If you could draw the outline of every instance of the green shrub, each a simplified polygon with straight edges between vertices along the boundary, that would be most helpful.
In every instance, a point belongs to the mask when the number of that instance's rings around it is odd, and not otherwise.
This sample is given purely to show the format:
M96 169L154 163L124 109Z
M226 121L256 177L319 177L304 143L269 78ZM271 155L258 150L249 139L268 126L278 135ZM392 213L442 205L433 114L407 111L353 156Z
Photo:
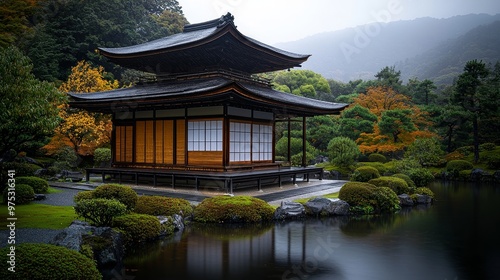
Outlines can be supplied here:
M488 168L496 170L496 169L500 169L500 154L498 153L490 153L483 158Z
M408 170L409 170L422 167L417 160L411 159L404 159L400 160L396 160L391 162L392 168L388 170L394 174L398 173L402 173L406 174Z
M387 187L377 187L373 193L374 200L378 203L377 204L376 208L379 212L384 213L391 213L396 211L400 209L399 200L399 199L395 192L391 189Z
M416 169L411 169L406 172L406 173L414 183L415 183L416 187L425 187L429 185L434 179L434 177L432 173L427 169L423 168L414 168Z
M446 167L446 171L453 177L458 178L459 176L460 171L465 170L469 170L473 169L473 165L469 161L463 160L452 160L447 163Z
M387 172L388 170L388 169L385 165L385 164L378 162L361 162L357 164L358 167L365 166L369 166L377 169L379 173L379 174L383 174Z
M22 162L4 162L3 164L2 162L3 171L7 172L7 170L15 170L15 173L16 177L27 176L33 176L35 172L39 169L41 169L41 167L35 164L28 163Z
M77 202L74 208L76 213L78 216L90 221L93 225L98 226L111 226L114 218L123 215L127 213L127 209L125 205L117 200L114 199L96 198L94 199L83 199Z
M119 201L125 205L129 211L133 210L135 206L137 199L137 194L131 187L118 184L104 184L97 187L94 191L94 197L97 198L115 199Z
M346 201L351 206L363 206L372 205L376 204L376 201L372 200L372 195L376 187L372 184L363 182L348 182L339 190L339 199Z
M9 265L8 261L4 261L0 262L0 279L17 279L21 280L30 279L45 279L49 280L54 279L64 279L85 280L102 279L102 277L93 261L82 254L70 249L61 246L39 243L36 244L24 243L15 246L15 273L8 270ZM11 252L9 246L0 250L2 256L5 256Z
M495 149L496 147L497 146L493 143L484 143L480 145L479 146L479 150L482 151L491 151Z
M252 223L265 221L269 221L273 218L274 208L264 201L260 199L248 196L236 196L232 197L228 196L218 196L204 199L194 210L194 217L195 221L207 223L238 223L245 222Z
M142 242L154 239L158 237L160 233L161 227L159 220L155 217L150 215L142 214L128 214L115 218L113 222L113 226L119 229L123 232L125 239L126 243L133 243Z
M373 153L369 155L368 158L370 162L378 162L383 163L387 162L387 158L383 155L378 153Z
M372 184L378 187L387 187L394 191L397 195L405 193L407 194L410 193L410 189L406 181L400 178L394 177L382 176L382 177L368 181L368 183Z
M90 191L90 190L88 191L82 191L77 193L73 198L73 200L75 203L80 201L84 199L91 199L95 198L94 195L94 191Z
M9 195L11 198L12 196L16 199L14 201L10 200L16 204L14 205L26 204L30 203L34 198L34 194L35 194L32 187L28 185L24 184L17 184L16 182L15 189L13 190L8 189L10 188L5 188L3 192L3 197L4 203L6 203L7 205Z
M400 178L404 180L408 185L410 189L410 192L414 191L416 189L416 185L412 179L407 175L402 173L398 173L391 176L395 177Z
M111 149L107 148L97 148L94 152L94 162L97 166L98 165L102 163L110 162L112 157Z
M21 184L25 184L30 185L33 189L35 193L47 193L49 186L48 182L44 179L38 177L32 176L28 176L30 177L16 177L16 183Z
M351 176L351 181L363 182L367 182L372 179L381 177L380 176L379 172L376 168L369 166L361 166L354 170L354 171Z
M180 214L184 217L191 215L193 211L191 204L187 200L179 198L174 198L158 196L141 196L138 197L134 211L139 214L145 214L157 216L159 215L170 216L174 214Z
M420 187L415 190L415 194L416 194L426 195L432 198L434 198L434 194L433 191L426 187Z
M352 165L361 153L358 146L355 141L349 138L345 137L336 137L332 138L328 144L328 156L330 157L330 161L334 164L341 167L346 167Z

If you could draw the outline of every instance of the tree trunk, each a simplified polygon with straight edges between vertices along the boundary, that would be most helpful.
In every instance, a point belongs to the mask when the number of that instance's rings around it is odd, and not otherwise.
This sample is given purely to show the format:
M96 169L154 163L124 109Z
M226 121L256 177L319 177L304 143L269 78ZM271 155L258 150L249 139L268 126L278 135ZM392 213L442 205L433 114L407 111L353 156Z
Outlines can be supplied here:
M479 139L478 122L478 118L477 113L474 113L473 118L473 137L474 155L474 163L478 163L479 159Z

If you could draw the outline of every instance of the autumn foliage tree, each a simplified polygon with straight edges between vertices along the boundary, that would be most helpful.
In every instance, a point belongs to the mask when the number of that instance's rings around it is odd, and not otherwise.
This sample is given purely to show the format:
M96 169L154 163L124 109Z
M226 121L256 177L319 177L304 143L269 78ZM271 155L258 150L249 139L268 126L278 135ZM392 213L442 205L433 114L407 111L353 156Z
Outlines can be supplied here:
M50 153L55 151L64 145L68 145L74 148L75 152L81 155L92 154L95 149L110 142L111 136L112 125L110 116L97 113L90 113L86 111L70 108L67 104L63 104L60 114L63 121L55 130L56 134L49 145L45 147ZM103 67L93 67L88 63L84 61L80 61L73 69L67 81L62 84L59 89L64 92L75 92L86 93L109 90L118 88L118 82L105 80L104 77L105 73Z
M355 99L351 107L357 106L361 106L368 109L371 113L377 116L377 120L373 128L373 132L367 132L361 133L356 141L360 145L360 150L364 153L379 152L395 152L403 149L410 144L417 138L428 138L436 135L427 129L432 125L426 113L420 110L417 106L413 105L410 98L393 90L390 86L370 87L365 94L361 94Z

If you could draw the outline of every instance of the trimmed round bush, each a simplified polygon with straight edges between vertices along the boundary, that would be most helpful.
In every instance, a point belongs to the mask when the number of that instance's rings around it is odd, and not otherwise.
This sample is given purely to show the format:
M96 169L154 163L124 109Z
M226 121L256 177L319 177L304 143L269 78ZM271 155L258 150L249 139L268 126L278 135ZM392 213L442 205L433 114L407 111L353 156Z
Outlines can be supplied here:
M426 195L432 198L434 198L434 194L433 191L426 187L420 187L415 190L415 194L416 194Z
M338 198L347 202L352 206L363 206L374 205L376 201L372 200L372 195L376 188L373 184L362 182L348 182L340 189Z
M94 191L94 197L97 198L115 199L119 201L125 205L129 211L133 210L135 206L138 197L137 194L131 187L118 184L104 184L97 187Z
M500 153L490 152L489 154L483 157L483 158L486 162L487 167L491 169L500 169Z
M273 218L274 212L274 208L264 201L260 199L248 196L218 196L204 199L194 210L194 220L198 222L209 223L253 223L265 221L269 221Z
M377 153L373 153L368 156L368 160L371 162L377 162L384 163L388 160L387 159L384 155Z
M398 173L391 176L395 177L400 178L404 180L408 185L410 189L410 191L412 191L416 189L416 185L413 181L408 175L402 173Z
M84 199L91 199L95 198L94 195L94 191L89 190L87 191L82 191L77 193L73 198L73 200L75 203L80 201Z
M9 190L9 188L5 188L3 193L3 197L4 203L6 203L7 205L9 194L10 192L14 192L13 195L9 195L15 197L15 201L10 201L15 203L15 205L26 204L30 203L34 198L34 194L35 194L32 187L26 184L17 184L16 182L15 189L13 190Z
M373 193L373 197L374 199L377 203L376 207L377 211L378 211L382 213L391 213L400 210L399 199L395 192L391 189L387 187L377 187Z
M432 173L427 169L423 168L415 168L407 171L406 172L406 173L414 183L415 183L416 187L425 187L429 185L434 179L434 177Z
M166 216L170 216L174 214L180 214L184 217L191 215L193 211L191 204L187 200L179 198L174 198L159 196L140 196L137 200L134 212L140 214L146 214L156 216L162 215Z
M368 181L368 183L372 184L378 187L388 187L394 191L397 195L405 193L407 194L410 193L410 189L406 181L400 178L394 177L382 176L382 177Z
M465 170L469 170L473 169L473 165L469 161L463 160L452 160L448 162L446 166L446 171L447 171L455 175L457 175L460 171Z
M8 261L2 261L0 265L0 279L17 279L21 280L30 279L50 280L55 279L65 279L84 280L103 279L93 260L73 250L61 246L39 243L35 244L27 243L16 245L15 254L15 273L8 270L9 265ZM5 257L10 251L10 247L5 247L0 250L0 254Z
M127 213L127 209L125 205L119 201L114 199L96 198L92 199L83 199L77 202L74 208L76 213L78 216L90 221L94 226L111 226L114 218L123 215Z
M379 174L383 174L388 171L388 169L383 163L377 162L361 162L363 163L358 163L357 167L365 166L369 166L377 169L379 173Z
M97 163L107 162L111 160L112 158L112 156L111 149L107 148L96 148L94 152L94 162Z
M354 171L351 176L351 181L363 182L367 182L372 179L379 178L380 176L379 172L376 168L369 166L361 166L354 170Z
M491 151L495 149L496 147L497 146L493 143L484 143L480 145L479 146L479 150L482 151Z
M142 242L155 239L160 235L161 226L159 220L154 216L143 214L129 214L118 217L116 217L113 222L113 227L120 229L124 235L126 243L133 243Z
M47 193L49 186L48 182L44 179L38 177L32 176L28 176L26 177L16 177L16 184L25 184L30 185L33 189L35 193L39 194L43 193Z

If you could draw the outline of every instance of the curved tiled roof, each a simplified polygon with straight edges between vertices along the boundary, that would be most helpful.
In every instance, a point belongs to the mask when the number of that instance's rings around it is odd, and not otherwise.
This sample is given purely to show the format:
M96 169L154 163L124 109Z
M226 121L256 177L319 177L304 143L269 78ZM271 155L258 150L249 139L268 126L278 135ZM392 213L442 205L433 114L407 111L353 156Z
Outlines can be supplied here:
M222 77L206 78L139 85L134 87L101 92L93 93L70 93L71 98L70 105L92 111L111 113L122 105L130 107L132 102L134 108L182 108L196 103L205 106L213 104L229 104L270 110L280 115L286 115L309 116L327 114L337 114L348 104L326 102L295 95L274 90L269 87L242 81L238 82Z

